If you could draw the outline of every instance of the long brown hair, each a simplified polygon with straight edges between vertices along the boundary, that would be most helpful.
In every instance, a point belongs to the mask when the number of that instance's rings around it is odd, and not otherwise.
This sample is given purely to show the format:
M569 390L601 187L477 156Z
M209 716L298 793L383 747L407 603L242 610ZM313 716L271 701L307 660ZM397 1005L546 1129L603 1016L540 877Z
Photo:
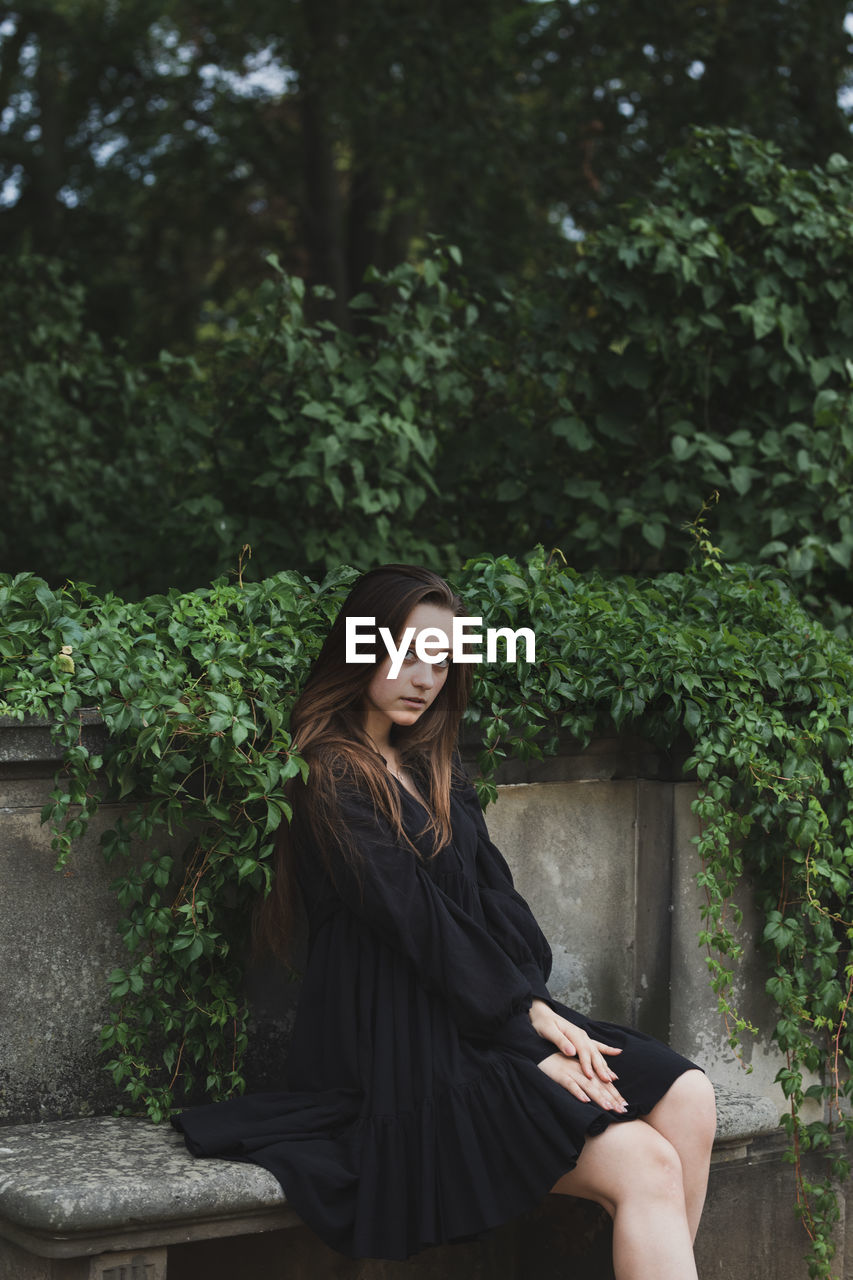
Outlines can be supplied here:
M404 844L408 839L402 829L400 796L383 759L364 730L364 694L383 656L378 642L374 663L346 663L346 621L348 617L374 617L376 631L385 626L398 644L411 611L421 603L435 604L465 617L463 602L440 576L425 568L402 564L390 564L371 570L358 579L340 610L291 714L291 731L296 748L309 764L308 783L294 778L287 790L294 812L292 824L283 823L277 838L273 887L258 915L256 942L287 959L297 903L293 853L300 838L308 835L332 874L331 848L336 848L353 862L359 858L340 818L336 794L342 784L352 784L370 796L378 814L385 816ZM470 695L471 664L450 662L445 687L417 721L409 726L392 726L391 737L401 763L415 772L430 814L423 830L436 851L450 840L450 793L454 754L460 722Z

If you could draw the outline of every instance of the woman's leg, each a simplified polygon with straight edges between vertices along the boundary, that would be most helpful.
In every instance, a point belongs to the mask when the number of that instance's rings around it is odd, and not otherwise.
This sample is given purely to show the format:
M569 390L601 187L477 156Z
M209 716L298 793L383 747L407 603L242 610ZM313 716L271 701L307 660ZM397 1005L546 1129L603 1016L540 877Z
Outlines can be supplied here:
M711 1152L716 1128L716 1111L713 1087L704 1072L693 1069L678 1077L661 1100L644 1119L664 1137L678 1153L681 1162L687 1217L692 1240L697 1232L707 1188Z
M575 1168L560 1179L551 1191L590 1199L603 1205L613 1219L613 1263L616 1280L697 1280L686 1210L681 1160L674 1147L652 1127L634 1120L609 1125L601 1134L587 1139Z

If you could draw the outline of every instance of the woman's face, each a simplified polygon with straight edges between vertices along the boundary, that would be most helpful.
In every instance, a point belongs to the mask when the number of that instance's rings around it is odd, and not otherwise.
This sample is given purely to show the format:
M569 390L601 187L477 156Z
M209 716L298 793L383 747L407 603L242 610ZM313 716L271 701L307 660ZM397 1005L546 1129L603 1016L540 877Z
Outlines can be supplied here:
M392 661L389 654L378 665L365 692L364 699L365 729L376 744L387 742L392 725L408 726L415 723L440 693L447 680L450 657L431 664L418 657L415 647L418 636L427 629L440 629L451 642L454 615L450 609L435 604L421 603L415 607L405 621L402 636L411 627L414 632L398 673L393 679L389 677ZM425 645L426 652L435 654L442 651L437 642L426 640ZM403 636L394 638L398 648Z

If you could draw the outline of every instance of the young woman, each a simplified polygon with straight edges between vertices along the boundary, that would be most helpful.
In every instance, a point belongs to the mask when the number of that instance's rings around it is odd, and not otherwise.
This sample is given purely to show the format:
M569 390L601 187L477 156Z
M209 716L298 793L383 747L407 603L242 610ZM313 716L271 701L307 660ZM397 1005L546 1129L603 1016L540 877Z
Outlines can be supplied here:
M343 606L292 713L291 732L310 766L309 783L292 788L293 822L281 833L274 893L264 906L263 931L281 951L287 942L297 890L308 918L309 952L287 1065L289 1090L188 1109L175 1119L193 1152L258 1162L279 1178L290 1204L328 1245L354 1257L404 1258L430 1245L476 1234L513 1218L552 1191L599 1201L614 1219L614 1271L619 1280L688 1280L696 1275L691 1243L701 1214L715 1124L713 1091L702 1070L661 1043L637 1031L589 1018L554 1001L545 987L552 961L547 943L486 828L475 791L460 766L455 741L471 683L470 664L422 661L414 648L419 633L436 627L449 636L463 605L439 576L415 566L389 565L363 575ZM395 677L380 643L374 665L346 663L345 620L372 617L399 642L411 627L411 645Z

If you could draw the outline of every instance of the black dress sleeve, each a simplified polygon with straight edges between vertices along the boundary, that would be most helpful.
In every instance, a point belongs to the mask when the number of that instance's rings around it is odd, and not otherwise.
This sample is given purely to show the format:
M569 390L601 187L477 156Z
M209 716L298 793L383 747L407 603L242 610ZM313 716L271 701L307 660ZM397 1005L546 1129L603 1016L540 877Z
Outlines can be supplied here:
M552 1003L546 984L551 971L552 955L550 947L525 899L515 888L510 868L500 851L491 841L474 786L469 782L460 788L460 796L477 829L478 841L476 861L480 898L489 932L529 982L535 998Z
M412 848L400 842L387 820L375 812L371 799L355 790L341 789L337 801L358 858L355 865L338 850L334 852L334 888L344 903L412 964L424 986L444 997L461 1032L474 1038L493 1038L507 1021L529 1009L534 995L528 980L487 930L471 918L435 884Z

